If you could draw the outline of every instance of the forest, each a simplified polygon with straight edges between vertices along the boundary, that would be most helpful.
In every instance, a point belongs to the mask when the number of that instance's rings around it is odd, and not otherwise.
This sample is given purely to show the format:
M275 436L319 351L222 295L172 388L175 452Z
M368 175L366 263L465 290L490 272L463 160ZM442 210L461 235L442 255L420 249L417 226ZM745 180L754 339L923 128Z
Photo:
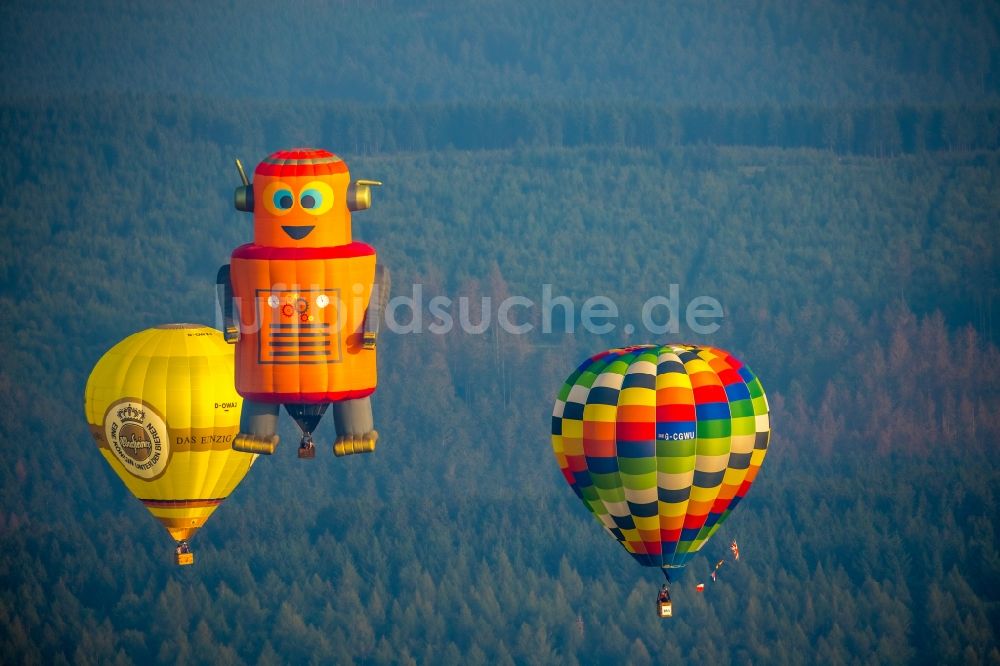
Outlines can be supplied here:
M596 2L586 12L492 1L459 6L383 1L291 6L278 22L262 3L125 9L113 3L4 4L0 104L0 309L0 446L0 659L5 663L422 663L1000 663L1000 539L998 535L1000 406L1000 257L1000 57L994 4L815 3L812 16L788 2L740 2L726 15L679 5L630 4L619 14ZM354 177L383 180L371 210L355 217L354 230L393 271L393 295L467 297L479 322L482 299L522 295L540 304L544 288L576 305L555 330L543 332L540 306L520 311L533 330L518 336L492 324L482 333L386 333L379 346L378 449L371 455L334 459L329 418L318 428L316 460L296 459L297 433L285 415L277 453L263 458L194 539L195 567L173 566L173 542L100 459L83 415L83 389L92 366L109 347L132 332L166 322L216 323L214 276L234 248L253 237L249 218L232 209L236 157L250 168L274 150L297 145L325 147L345 158ZM588 355L613 346L666 341L705 343L731 350L752 367L768 394L774 431L767 459L747 499L673 586L675 618L664 622L653 613L660 572L640 568L600 528L561 479L548 438L553 399L567 375ZM665 339L639 325L643 304L675 285L682 304L707 295L723 305L719 330L701 335L684 323ZM612 331L597 335L578 325L583 302L605 295L620 311ZM712 583L708 572L733 538L742 552ZM265 72L280 62L296 75L262 94ZM312 79L290 64L339 58L350 66L319 68ZM53 45L28 57L42 17ZM281 55L298 28L301 53ZM150 56L166 34L177 44Z
M10 0L0 8L4 37L0 67L9 97L123 90L234 99L339 100L378 104L500 100L644 100L658 103L724 106L744 105L928 103L967 104L996 99L1000 70L996 49L1000 8L988 0L942 3L931 0L818 0L805 4L779 0L743 0L715 9L693 3L572 1L518 3L507 0L475 0L459 3L430 0L340 0L326 4L306 2L271 3L263 0L206 3L189 0L133 6L116 0L95 0L91 2Z

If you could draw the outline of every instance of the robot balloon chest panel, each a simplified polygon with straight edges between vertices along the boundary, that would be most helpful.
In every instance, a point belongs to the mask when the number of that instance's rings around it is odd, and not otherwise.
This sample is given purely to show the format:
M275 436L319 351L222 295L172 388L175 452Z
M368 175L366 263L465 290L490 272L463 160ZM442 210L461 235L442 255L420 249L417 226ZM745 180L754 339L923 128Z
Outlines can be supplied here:
M343 354L343 329L345 322L341 314L341 299L340 288L316 288L303 290L257 289L256 300L261 329L258 338L258 362L264 364L321 364L341 362Z

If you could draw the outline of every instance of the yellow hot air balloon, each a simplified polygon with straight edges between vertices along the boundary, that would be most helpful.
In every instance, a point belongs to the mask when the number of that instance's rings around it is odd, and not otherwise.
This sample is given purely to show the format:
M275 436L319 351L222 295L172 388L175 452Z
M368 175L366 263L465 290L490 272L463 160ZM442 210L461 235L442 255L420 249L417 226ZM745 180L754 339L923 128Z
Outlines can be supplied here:
M232 440L238 432L242 401L233 384L234 360L233 349L218 331L198 324L167 324L135 333L114 346L94 365L85 390L85 410L92 435L104 457L129 489L164 526L177 542L176 560L179 565L194 563L187 541L243 479L257 455L231 450Z

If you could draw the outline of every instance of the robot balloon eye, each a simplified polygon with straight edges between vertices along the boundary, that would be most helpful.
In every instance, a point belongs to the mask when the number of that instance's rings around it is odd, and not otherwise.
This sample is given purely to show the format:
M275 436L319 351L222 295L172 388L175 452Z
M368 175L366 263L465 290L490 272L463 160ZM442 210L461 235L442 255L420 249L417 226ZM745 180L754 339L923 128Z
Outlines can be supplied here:
M294 200L290 191L285 189L277 190L274 195L273 200L275 207L282 210L286 210L292 207Z
M314 216L318 216L330 211L334 203L334 194L330 185L323 181L316 180L308 183L302 188L299 199L300 204L304 212Z
M321 192L314 188L310 188L302 192L300 198L300 203L304 209L311 209L316 208L322 205L323 197Z
M272 215L281 216L288 214L294 206L295 198L292 188L288 185L279 181L272 181L263 190L261 194L261 202L268 213Z

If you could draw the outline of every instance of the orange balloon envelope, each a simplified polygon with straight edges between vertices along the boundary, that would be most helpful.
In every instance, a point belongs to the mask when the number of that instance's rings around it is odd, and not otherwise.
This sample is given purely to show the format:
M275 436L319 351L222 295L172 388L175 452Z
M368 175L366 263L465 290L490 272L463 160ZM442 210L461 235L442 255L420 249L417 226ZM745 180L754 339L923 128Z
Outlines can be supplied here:
M246 401L239 434L232 445L237 450L271 454L277 442L278 407L283 404L304 432L299 457L314 457L312 433L329 404L338 404L333 413L338 435L333 451L339 455L373 451L376 439L369 397L376 389L376 338L388 288L388 272L376 265L376 252L370 245L352 240L351 213L370 207L372 186L380 182L367 180L352 181L346 163L326 150L299 148L272 153L256 167L252 184L243 176L245 185L236 190L236 208L254 214L254 240L233 250L230 266L221 269L219 283L225 287L223 306L227 339L236 344L235 386Z

